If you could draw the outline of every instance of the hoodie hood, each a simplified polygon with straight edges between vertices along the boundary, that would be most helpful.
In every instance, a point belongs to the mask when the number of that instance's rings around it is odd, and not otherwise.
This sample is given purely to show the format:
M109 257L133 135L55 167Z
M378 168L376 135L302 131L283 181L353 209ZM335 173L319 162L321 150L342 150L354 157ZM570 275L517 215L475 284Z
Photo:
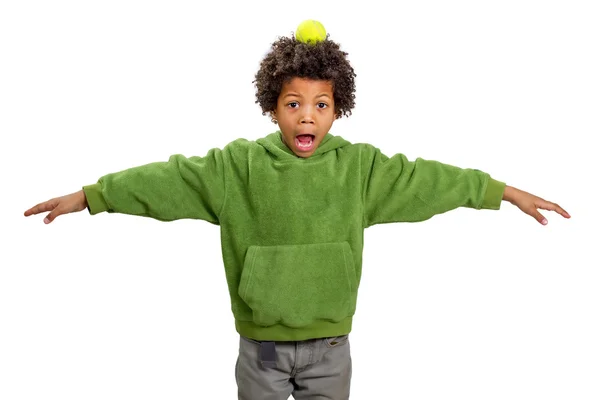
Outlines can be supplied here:
M352 144L339 136L335 136L329 133L325 136L313 154L307 158L303 158L296 155L283 141L282 132L279 130L258 140L255 142L263 147L277 159L281 161L290 160L309 160L317 156L350 144Z

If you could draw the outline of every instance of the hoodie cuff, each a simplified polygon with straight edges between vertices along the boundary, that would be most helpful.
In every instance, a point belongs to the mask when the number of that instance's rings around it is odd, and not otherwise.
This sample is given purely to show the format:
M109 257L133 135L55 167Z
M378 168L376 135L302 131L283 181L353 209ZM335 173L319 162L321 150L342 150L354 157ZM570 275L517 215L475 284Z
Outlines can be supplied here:
M102 188L101 183L97 183L91 185L83 186L83 190L87 201L88 207L87 207L90 214L93 215L106 211L108 211L109 208L102 194Z
M483 201L481 207L481 209L499 210L503 197L504 191L506 184L503 182L498 181L490 177L487 186Z

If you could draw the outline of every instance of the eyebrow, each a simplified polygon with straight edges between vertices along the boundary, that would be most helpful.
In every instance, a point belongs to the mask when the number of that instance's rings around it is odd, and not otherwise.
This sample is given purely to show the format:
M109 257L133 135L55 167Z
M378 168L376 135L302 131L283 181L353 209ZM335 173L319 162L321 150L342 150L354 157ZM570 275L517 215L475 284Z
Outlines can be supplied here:
M302 97L302 96L296 93L292 92L285 95L284 98L286 98L290 96ZM325 97L332 98L326 93L322 93L318 95L315 98Z

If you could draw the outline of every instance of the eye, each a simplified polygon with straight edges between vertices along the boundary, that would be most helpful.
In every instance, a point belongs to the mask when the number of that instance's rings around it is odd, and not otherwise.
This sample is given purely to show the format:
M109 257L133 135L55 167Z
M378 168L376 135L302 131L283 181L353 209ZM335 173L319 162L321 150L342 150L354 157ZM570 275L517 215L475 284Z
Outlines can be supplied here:
M297 108L293 106L296 105L297 107L298 103L296 102L290 102L289 104L288 102L288 106L292 107L293 108Z
M319 103L318 104L319 108L323 109L327 107L327 104L322 102L321 102Z

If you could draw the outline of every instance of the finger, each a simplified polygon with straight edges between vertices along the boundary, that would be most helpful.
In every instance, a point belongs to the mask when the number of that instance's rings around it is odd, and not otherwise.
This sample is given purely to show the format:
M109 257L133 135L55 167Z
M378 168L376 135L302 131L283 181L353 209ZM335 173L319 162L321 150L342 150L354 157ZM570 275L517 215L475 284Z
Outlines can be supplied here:
M535 210L529 214L534 217L539 223L543 225L547 225L548 221L547 220L542 214L537 211L537 209L533 209Z
M38 214L42 212L50 211L54 209L58 204L58 199L51 199L51 200L41 203L40 203L33 207L25 211L24 216L28 216Z
M65 211L59 207L57 207L50 213L48 214L44 220L44 224L48 224L54 221L55 218L63 214L65 214Z
M542 201L537 207L545 210L552 211L554 211L566 218L570 218L570 214L561 207L558 204L546 201Z
M554 207L554 211L566 218L570 218L571 217L569 213L557 204L553 203Z

